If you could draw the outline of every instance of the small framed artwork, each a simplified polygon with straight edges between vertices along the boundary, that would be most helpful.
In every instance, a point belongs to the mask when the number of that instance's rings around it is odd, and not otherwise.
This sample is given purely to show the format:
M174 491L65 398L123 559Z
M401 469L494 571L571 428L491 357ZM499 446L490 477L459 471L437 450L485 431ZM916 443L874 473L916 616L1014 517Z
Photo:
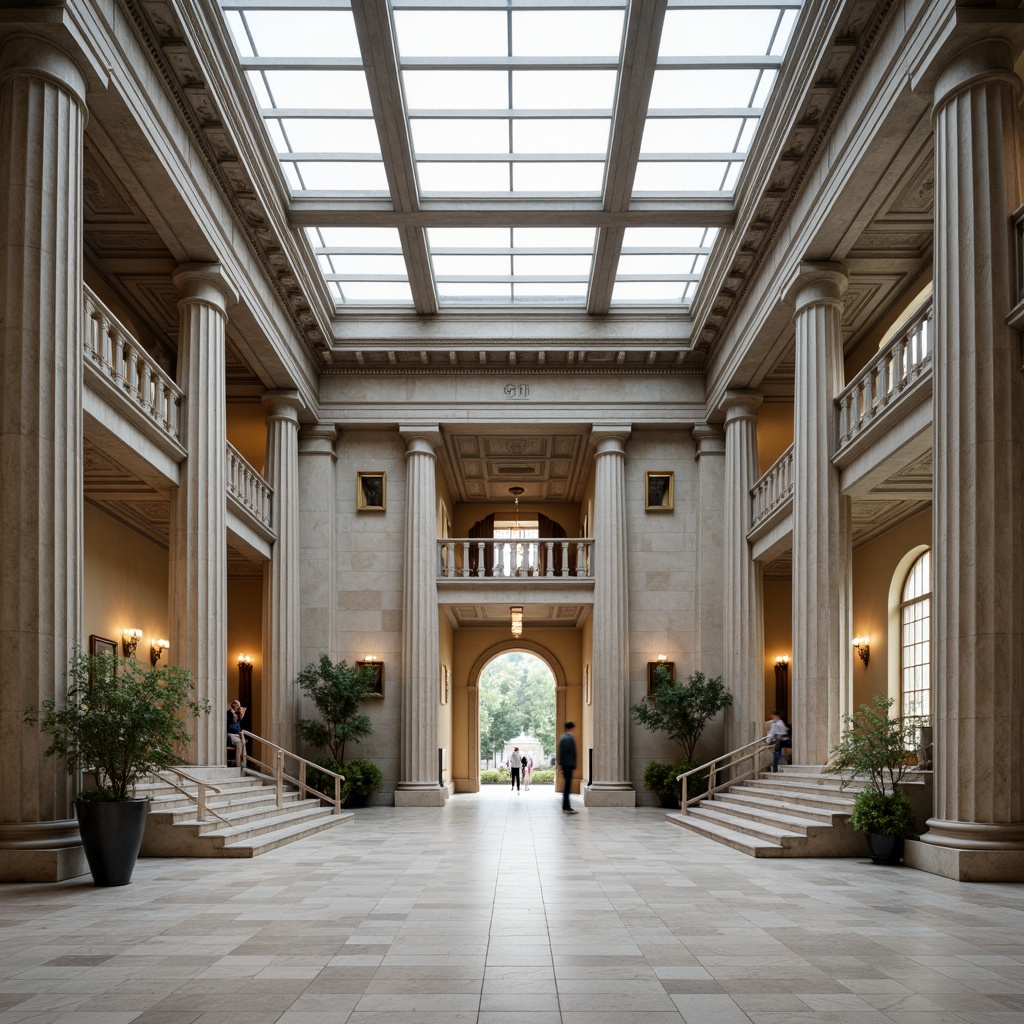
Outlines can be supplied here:
M439 701L441 705L447 705L449 702L449 671L447 665L442 664L440 667L439 682Z
M117 668L116 659L119 652L117 641L91 634L89 637L89 653L91 656L108 655L114 657L113 670L116 675ZM90 672L89 684L93 684L93 674Z
M356 664L359 669L367 668L373 670L374 675L368 696L374 698L383 698L384 694L384 663L379 661L357 661Z
M674 662L664 661L647 662L647 697L653 697L658 684L657 673L658 667L663 667L668 671L670 680L674 681L675 677L674 668Z
M589 706L592 705L591 672L591 668L588 663L584 668L584 703Z
M672 510L674 506L674 473L670 471L646 472L646 501L645 508L649 511L659 511Z
M386 510L386 474L382 471L377 472L357 472L357 510L366 512Z

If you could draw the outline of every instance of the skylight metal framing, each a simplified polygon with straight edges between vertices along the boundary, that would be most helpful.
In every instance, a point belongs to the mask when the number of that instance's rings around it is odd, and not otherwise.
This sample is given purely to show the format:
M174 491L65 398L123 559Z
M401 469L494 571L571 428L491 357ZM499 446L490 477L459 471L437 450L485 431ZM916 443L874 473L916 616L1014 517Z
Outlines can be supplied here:
M292 192L292 222L306 231L338 309L362 304L347 297L375 281L384 293L401 275L372 272L376 247L331 246L316 229L378 225L395 228L412 305L420 314L459 304L450 294L463 286L509 285L506 302L513 305L517 286L571 284L571 301L537 298L538 305L607 313L617 287L643 281L679 284L678 300L653 303L685 312L710 252L710 246L652 246L642 251L653 260L672 260L663 273L634 274L620 268L625 228L632 226L728 227L733 217L731 194L764 109L764 76L774 77L782 66L783 48L775 36L789 33L802 0L592 0L469 0L219 0L237 39L250 14L318 12L350 18L360 52L334 56L316 42L310 55L258 54L251 39L240 41L240 65L251 79ZM579 246L434 248L440 267L452 256L507 257L509 273L437 274L427 234L429 227L590 227L596 231L589 273L518 274L514 268L527 255L580 256ZM618 53L553 54L527 41L536 54L513 52L517 19L550 15L568 19L582 14L623 12L623 25ZM764 53L731 54L713 38L705 53L661 53L665 17L707 19L724 9L774 27ZM446 35L440 48L454 53L401 53L402 20L408 15L428 25L432 12L448 18L476 12L493 27L501 16L508 27L504 54L491 35L491 53L458 53ZM585 107L515 106L517 74L593 73L615 75L610 104ZM482 74L507 76L507 106L473 107L471 103L414 107L416 92L407 78L426 72L453 76ZM363 72L369 106L326 105L332 97L312 96L313 103L278 107L268 75ZM744 105L698 105L711 97L684 95L679 102L649 107L656 75L666 72L744 74L752 85ZM560 128L609 121L606 148L545 148L543 121ZM350 124L363 148L293 148L288 135L312 136L302 122L327 123L339 139ZM539 174L558 184L558 174L600 165L599 187L515 189L525 176ZM507 180L508 188L430 189L422 187L445 169L449 178L457 169L476 186L475 175ZM652 138L671 138L676 127L704 143L656 151L643 143L646 125L654 124ZM387 188L307 188L305 180L337 174L337 182L379 179L381 164ZM457 148L415 150L414 136L428 136L427 121L436 138L458 138ZM660 168L672 169L675 180L694 174L694 183L713 187L667 188ZM468 134L454 137L443 122L467 124ZM351 256L366 256L367 273L353 272ZM369 146L365 123L372 120L380 149ZM507 147L499 143L502 128L509 134ZM691 257L695 260L687 273L678 270ZM480 306L475 296L461 304Z

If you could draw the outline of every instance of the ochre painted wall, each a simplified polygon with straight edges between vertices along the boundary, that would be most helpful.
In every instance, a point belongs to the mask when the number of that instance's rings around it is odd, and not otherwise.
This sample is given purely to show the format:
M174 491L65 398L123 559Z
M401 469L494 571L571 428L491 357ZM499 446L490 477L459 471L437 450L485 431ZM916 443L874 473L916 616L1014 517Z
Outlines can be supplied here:
M236 699L239 695L238 688L239 681L238 656L244 653L253 658L252 679L252 702L249 706L250 730L261 736L268 736L270 732L269 724L261 714L260 701L262 663L262 622L263 590L262 579L257 578L229 579L227 589L227 660L228 700ZM288 742L294 742L294 737L290 737Z
M794 436L794 407L792 402L770 400L763 403L757 411L758 475L765 473L793 442Z
M763 584L764 662L765 709L768 714L776 707L776 688L775 657L781 655L792 656L792 585L789 579L765 579ZM792 677L792 662L790 668L790 680Z
M226 423L227 439L259 473L265 472L267 430L266 425L267 410L260 401L248 401L246 402L228 402L226 408Z

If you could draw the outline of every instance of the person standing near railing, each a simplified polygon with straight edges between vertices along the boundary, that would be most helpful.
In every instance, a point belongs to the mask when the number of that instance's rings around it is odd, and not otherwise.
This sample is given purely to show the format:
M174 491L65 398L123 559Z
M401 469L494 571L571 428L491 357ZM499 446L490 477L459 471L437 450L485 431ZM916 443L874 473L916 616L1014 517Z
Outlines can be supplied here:
M235 755L237 767L244 768L246 763L246 746L245 739L242 734L244 717L247 710L241 706L237 699L232 701L227 712L227 738L235 746Z
M773 745L772 772L777 773L779 768L779 764L783 757L783 748L789 745L790 739L790 728L785 721L781 711L777 710L772 713L770 726L763 742Z

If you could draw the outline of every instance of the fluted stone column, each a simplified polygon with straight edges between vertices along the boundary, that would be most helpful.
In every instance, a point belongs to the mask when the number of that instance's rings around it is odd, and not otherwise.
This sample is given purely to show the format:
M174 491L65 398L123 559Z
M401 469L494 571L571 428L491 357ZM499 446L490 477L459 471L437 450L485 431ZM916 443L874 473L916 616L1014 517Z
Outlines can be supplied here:
M1024 798L1022 716L1024 693L1024 391L1020 369L1020 339L1004 320L1016 301L1010 285L1014 260L1009 217L1021 203L1020 90L1010 46L1000 40L987 40L961 52L940 71L935 87L935 227L934 470L933 689L935 737L935 810L927 832L907 857L915 866L963 880L1024 880Z
M273 526L276 536L270 562L264 564L263 635L263 662L261 680L260 718L264 736L285 749L295 749L298 700L296 678L300 669L299 583L300 579L299 532L298 416L304 405L296 391L264 393L263 403L268 408L266 477L273 490Z
M762 582L761 564L753 561L747 536L751 526L751 489L758 479L757 420L756 413L762 402L761 394L751 391L729 391L722 405L725 415L724 551L724 680L734 699L733 705L726 713L726 744L728 749L735 749L762 735L765 718Z
M24 708L47 699L63 700L71 650L81 639L82 533L82 155L86 85L82 72L69 56L41 39L14 36L0 48L0 300L0 583L0 779L0 881L55 881L88 871L69 803L73 786L59 760L42 758L49 740L21 722Z
M298 439L299 533L300 596L299 659L300 667L335 651L334 626L335 520L335 476L337 431L334 426L320 424L301 428Z
M179 316L178 381L187 393L181 440L188 454L180 469L179 484L170 501L170 568L171 661L191 671L198 697L209 700L213 711L195 723L195 737L187 754L191 764L223 764L225 760L225 731L227 678L226 427L225 360L226 309L236 298L219 265L185 264L173 276L181 297L178 304Z
M584 803L589 806L635 806L636 793L629 779L629 645L627 551L626 544L625 443L631 429L624 425L598 425L593 432L597 444L594 507L594 581L592 677L594 748L594 782L584 789ZM581 775L586 766L580 761Z
M724 534L725 485L724 480L725 458L725 435L720 427L700 423L692 429L692 436L696 444L695 458L698 464L699 511L698 520L698 622L697 639L699 656L697 663L700 670L711 678L722 674L724 661L724 585L721 556Z
M792 689L794 764L824 764L841 734L842 715L848 708L849 675L852 651L850 634L851 538L849 500L840 495L838 470L832 465L834 401L843 387L842 298L848 279L842 266L830 263L802 263L788 296L795 307L796 342L793 531L793 628Z
M437 535L435 481L435 449L439 442L438 428L399 427L406 444L406 511L403 580L402 681L402 703L400 776L395 795L395 806L442 806L447 798L447 791L439 786L437 758L439 726L437 692L438 655L437 562Z

